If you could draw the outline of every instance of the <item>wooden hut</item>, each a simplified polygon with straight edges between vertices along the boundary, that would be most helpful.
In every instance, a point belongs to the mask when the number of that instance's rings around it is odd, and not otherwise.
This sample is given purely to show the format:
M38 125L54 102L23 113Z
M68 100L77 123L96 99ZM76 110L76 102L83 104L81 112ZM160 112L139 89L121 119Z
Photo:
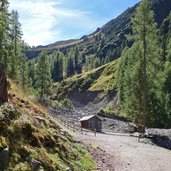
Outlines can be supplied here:
M81 127L86 129L95 130L98 132L102 132L101 131L102 120L96 115L92 115L84 117L79 120L81 124Z

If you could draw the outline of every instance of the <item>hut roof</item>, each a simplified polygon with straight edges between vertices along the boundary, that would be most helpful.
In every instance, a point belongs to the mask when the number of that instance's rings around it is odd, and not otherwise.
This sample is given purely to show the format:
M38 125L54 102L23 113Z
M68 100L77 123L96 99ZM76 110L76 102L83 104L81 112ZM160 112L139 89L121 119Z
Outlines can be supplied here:
M96 115L88 115L90 116L86 116L80 119L79 121L81 122L82 121L86 121L94 117L97 117L100 121L101 119Z

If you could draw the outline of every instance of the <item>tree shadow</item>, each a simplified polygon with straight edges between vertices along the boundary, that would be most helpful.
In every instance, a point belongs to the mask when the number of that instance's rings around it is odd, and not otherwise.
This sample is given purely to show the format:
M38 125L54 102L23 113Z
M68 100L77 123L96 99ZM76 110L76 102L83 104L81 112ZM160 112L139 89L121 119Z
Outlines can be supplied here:
M158 135L154 135L152 138L152 142L158 146L171 150L171 139L169 137L165 136Z

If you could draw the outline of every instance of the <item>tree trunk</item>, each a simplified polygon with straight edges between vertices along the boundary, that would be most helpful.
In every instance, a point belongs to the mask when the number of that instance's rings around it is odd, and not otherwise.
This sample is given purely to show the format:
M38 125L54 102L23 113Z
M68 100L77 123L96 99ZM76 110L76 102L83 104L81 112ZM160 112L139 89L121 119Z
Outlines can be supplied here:
M8 87L6 74L5 69L5 65L1 63L0 64L0 105L8 101Z

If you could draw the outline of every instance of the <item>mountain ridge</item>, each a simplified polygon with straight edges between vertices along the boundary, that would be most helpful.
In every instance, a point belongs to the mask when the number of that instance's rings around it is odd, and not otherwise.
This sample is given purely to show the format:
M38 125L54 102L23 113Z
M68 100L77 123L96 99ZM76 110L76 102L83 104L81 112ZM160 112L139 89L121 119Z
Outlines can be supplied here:
M113 51L114 57L115 55L114 59L116 59L121 56L122 49L126 46L131 46L133 42L129 41L127 41L126 36L128 34L132 34L132 27L131 20L134 15L134 14L139 3L138 3L131 7L130 7L118 16L105 24L92 33L91 34L82 36L80 39L71 39L62 41L58 41L54 43L48 45L42 46L41 45L34 48L27 52L26 55L29 59L32 59L38 56L39 53L43 50L47 50L49 55L50 54L55 50L59 50L65 53L66 49L68 49L77 46L75 45L79 45L82 49L86 49L85 52L86 55L90 55L94 54L99 57L102 58L107 56L109 51ZM150 2L155 14L155 20L159 28L162 24L169 14L171 10L171 1L167 0L150 0ZM98 48L100 45L100 51Z

